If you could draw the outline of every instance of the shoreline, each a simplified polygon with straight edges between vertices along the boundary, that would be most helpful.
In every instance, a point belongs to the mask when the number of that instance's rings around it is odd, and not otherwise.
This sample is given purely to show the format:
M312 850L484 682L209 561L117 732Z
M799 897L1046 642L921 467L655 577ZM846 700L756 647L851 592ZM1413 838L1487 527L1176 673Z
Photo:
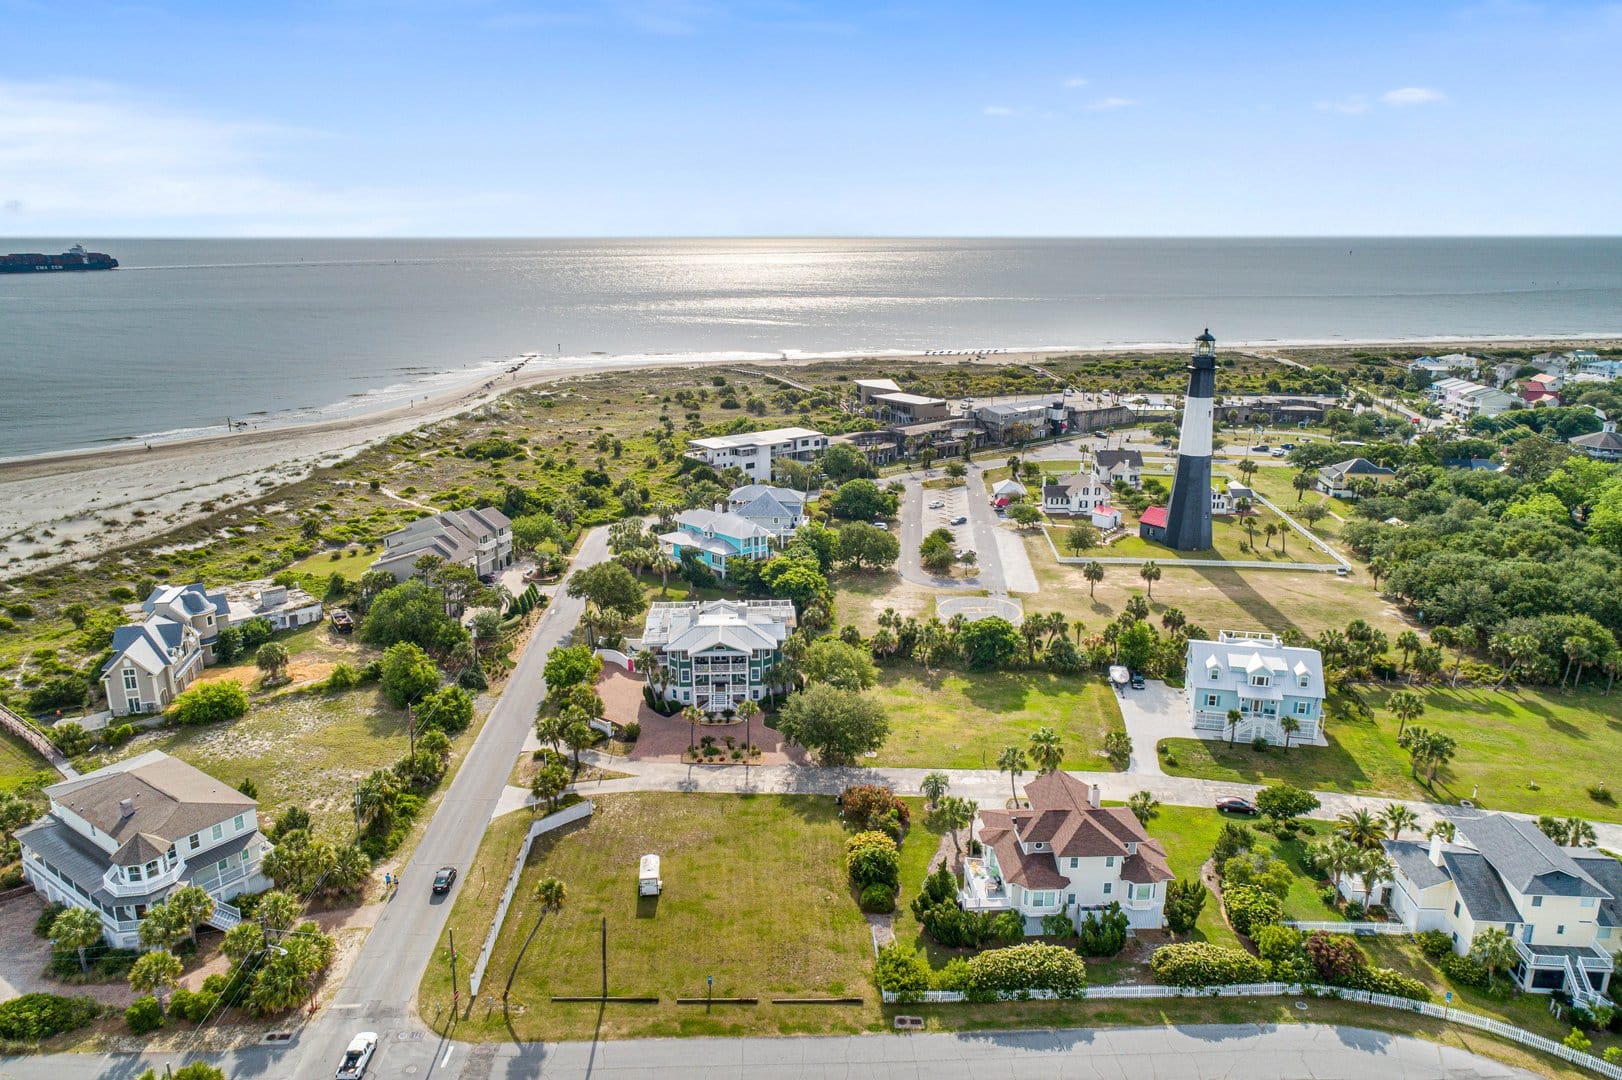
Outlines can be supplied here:
M1187 342L992 350L869 350L742 359L743 354L595 357L533 367L521 356L511 360L508 369L415 400L353 415L261 426L244 431L94 447L0 460L0 573L27 573L98 557L113 549L155 538L227 506L254 500L345 459L382 440L436 423L494 402L509 392L586 375L669 368L744 367L766 371L870 357L912 364L972 362L977 355L986 364L1037 363L1060 356L1147 353L1186 348ZM1481 338L1459 337L1385 341L1230 342L1223 348L1253 355L1283 349L1383 347L1523 347L1531 343L1612 345L1622 338L1590 335L1569 337Z

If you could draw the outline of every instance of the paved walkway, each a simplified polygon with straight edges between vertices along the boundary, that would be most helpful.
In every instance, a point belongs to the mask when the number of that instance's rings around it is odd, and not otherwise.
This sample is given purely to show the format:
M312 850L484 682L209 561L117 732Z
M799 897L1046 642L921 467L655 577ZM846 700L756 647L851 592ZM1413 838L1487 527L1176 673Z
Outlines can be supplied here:
M1521 1080L1535 1075L1449 1046L1364 1029L1311 1024L1278 1026L1246 1024L1137 1028L779 1038L671 1038L606 1042L460 1044L429 1038L407 1039L379 1025L380 1043L368 1074L386 1077L535 1078L607 1077L613 1080L868 1077L877 1080L977 1080L982 1077L1075 1078L1079 1080L1196 1080L1232 1076L1255 1080L1363 1080ZM0 1060L0 1075L17 1080L98 1080L109 1076L132 1077L148 1063L160 1069L169 1057L55 1054ZM279 1048L251 1047L225 1054L204 1055L234 1077L279 1080L292 1076L302 1048L297 1043ZM336 1058L322 1072L329 1077Z

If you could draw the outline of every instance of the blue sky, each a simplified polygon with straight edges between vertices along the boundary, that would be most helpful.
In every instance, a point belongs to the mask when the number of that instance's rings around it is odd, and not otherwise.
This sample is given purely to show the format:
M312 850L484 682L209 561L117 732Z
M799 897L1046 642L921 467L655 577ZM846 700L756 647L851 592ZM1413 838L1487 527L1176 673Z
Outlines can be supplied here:
M498 0L359 0L262 4L0 0L0 235L1284 235L1621 233L1622 4L1273 3L820 3L805 1L616 0L549 4Z

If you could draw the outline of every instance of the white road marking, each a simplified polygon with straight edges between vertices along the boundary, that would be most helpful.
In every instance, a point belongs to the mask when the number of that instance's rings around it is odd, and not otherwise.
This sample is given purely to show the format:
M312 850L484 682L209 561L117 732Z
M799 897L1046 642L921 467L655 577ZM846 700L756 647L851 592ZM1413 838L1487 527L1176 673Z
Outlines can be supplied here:
M446 1052L440 1064L441 1069L447 1067L453 1051L455 1047L449 1047Z

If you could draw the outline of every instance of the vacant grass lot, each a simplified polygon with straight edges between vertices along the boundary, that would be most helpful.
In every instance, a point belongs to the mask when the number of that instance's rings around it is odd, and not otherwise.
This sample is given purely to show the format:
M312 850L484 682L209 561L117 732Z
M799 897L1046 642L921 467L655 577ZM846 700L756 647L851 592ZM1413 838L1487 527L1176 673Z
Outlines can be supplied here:
M872 950L868 928L846 885L843 866L844 831L832 798L671 794L600 796L593 819L540 838L533 849L487 974L486 988L497 996L539 911L532 900L537 880L550 876L564 881L569 894L562 912L547 916L517 971L509 1026L498 1007L490 1015L482 1003L457 1027L457 1037L540 1039L845 1032L868 1028L878 1012L871 980ZM489 884L464 888L450 920L466 963L477 955L494 905L488 890L500 891L515 848L490 850L509 841L505 826L487 841L468 886L487 873ZM599 925L609 920L608 990L611 995L658 995L658 1005L552 1004L551 995L590 995L600 992ZM664 894L656 899L637 896L637 857L646 852L661 853ZM427 1020L446 999L447 968L436 960L421 987L419 1002ZM704 997L710 975L716 997L760 997L759 1006L677 1006L676 997ZM862 996L863 1006L775 1006L772 997Z
M1067 769L1107 770L1112 767L1102 753L1104 737L1111 731L1125 730L1117 703L1108 688L1097 676L1061 676L1043 672L928 672L906 661L881 670L879 684L870 692L891 718L891 736L872 764L948 768L993 768L999 752L1011 743L1026 746L1029 734L1043 726L1052 727L1063 739Z
M323 578L335 573L350 581L358 581L369 569L378 556L379 550L372 546L351 546L345 548L319 552L293 564L290 569L296 572L313 574Z
M1090 553L1103 556L1145 558L1160 561L1179 561L1185 559L1213 559L1327 564L1334 561L1289 527L1280 516L1264 506L1260 505L1250 514L1217 516L1212 519L1213 549L1183 552L1138 537L1135 516L1125 521L1126 535ZM1287 531L1282 540L1276 538L1269 542L1265 531L1269 524ZM1251 545L1251 535L1245 526L1248 520L1255 523L1254 544L1250 550L1242 550L1242 545ZM1060 531L1055 529L1055 540L1064 554L1069 554Z
M1450 734L1459 744L1455 761L1441 771L1434 790L1411 778L1408 754L1396 745L1397 722L1383 707L1389 692L1382 690L1365 695L1374 719L1332 718L1326 726L1328 747L1300 747L1257 754L1247 745L1236 746L1191 739L1168 740L1178 764L1166 768L1172 774L1257 783L1285 782L1312 789L1444 801L1466 798L1487 809L1622 821L1617 803L1592 800L1586 787L1604 780L1616 791L1617 761L1622 758L1622 700L1593 689L1574 693L1437 687L1425 693L1426 711L1418 724Z
M53 783L58 777L41 756L28 745L8 732L0 732L0 793L15 792L18 788L44 777L46 783Z
M267 821L288 805L301 805L311 813L317 829L333 837L348 837L352 822L350 797L354 784L375 769L392 764L408 751L405 713L388 705L375 685L337 694L283 693L256 702L242 719L227 724L185 729L162 729L141 735L112 753L94 756L87 764L92 768L148 750L162 750L233 786L250 777L258 788L262 819ZM470 739L466 734L457 740L459 752Z
M1293 627L1310 637L1329 627L1341 629L1353 618L1362 618L1393 637L1407 627L1394 606L1379 598L1366 578L1356 574L1346 578L1320 571L1257 570L1179 566L1175 560L1160 562L1164 577L1154 585L1151 605L1156 623L1165 607L1179 607L1190 621L1214 634L1221 629L1265 629L1277 632ZM1105 566L1105 577L1091 595L1080 565L1058 564L1046 540L1038 534L1027 534L1026 547L1040 587L1040 608L1064 610L1071 618L1084 620L1089 630L1100 630L1118 614L1132 595L1145 593L1136 566Z
M864 635L871 636L878 628L878 620L885 610L893 608L902 618L915 617L924 622L935 613L936 591L930 588L905 582L897 574L841 572L835 575L832 582L835 590L835 615L838 623L855 625Z

